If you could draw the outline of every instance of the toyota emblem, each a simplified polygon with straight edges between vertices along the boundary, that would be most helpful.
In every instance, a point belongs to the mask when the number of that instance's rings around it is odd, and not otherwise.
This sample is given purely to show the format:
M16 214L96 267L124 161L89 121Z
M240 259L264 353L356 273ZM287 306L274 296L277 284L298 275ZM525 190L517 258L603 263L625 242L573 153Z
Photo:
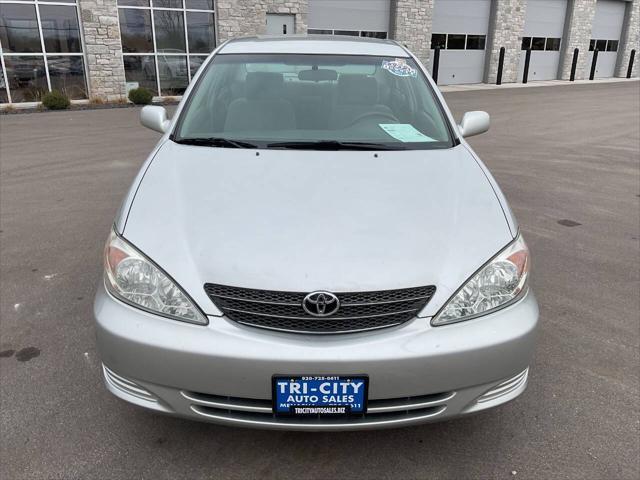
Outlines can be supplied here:
M340 306L339 300L337 296L329 292L323 291L316 291L305 296L302 303L303 309L309 314L316 317L327 317L337 312Z

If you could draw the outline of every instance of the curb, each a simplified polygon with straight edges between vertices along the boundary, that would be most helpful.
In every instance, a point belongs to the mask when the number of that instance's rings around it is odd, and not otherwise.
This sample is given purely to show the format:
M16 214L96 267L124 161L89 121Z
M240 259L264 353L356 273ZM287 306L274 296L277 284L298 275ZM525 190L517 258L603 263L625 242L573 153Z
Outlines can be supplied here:
M502 85L490 84L451 85L443 85L438 87L442 93L446 93L485 90L513 89L524 88L547 87L560 86L583 85L621 83L628 82L635 82L640 81L640 78L635 77L630 79L624 78L613 78L589 80L578 80L574 81L562 80L536 81L530 81L526 84L522 83L503 83Z

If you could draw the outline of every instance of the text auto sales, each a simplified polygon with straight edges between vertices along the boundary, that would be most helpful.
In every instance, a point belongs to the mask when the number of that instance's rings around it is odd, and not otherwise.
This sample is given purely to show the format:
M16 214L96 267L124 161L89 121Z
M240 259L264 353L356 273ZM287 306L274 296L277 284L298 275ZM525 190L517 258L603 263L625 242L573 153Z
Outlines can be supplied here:
M277 387L282 395L288 395L286 403L307 403L311 404L322 403L332 403L341 404L354 402L355 396L360 392L365 382L340 382L336 383L328 382L321 383L317 387L310 387L307 383L287 382L278 382Z

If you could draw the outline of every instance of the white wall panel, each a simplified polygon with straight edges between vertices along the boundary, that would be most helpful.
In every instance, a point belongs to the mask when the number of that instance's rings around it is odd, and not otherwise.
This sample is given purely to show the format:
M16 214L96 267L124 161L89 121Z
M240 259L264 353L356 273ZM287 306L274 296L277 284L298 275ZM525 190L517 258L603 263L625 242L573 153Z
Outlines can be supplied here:
M625 13L626 2L619 0L598 0L596 7L596 12L593 25L591 38L600 39L620 39Z
M488 31L491 8L491 0L435 0L434 7L432 33L487 35ZM486 50L442 50L440 56L438 83L444 85L482 83L484 79L485 59Z
M619 40L621 36L625 14L626 2L619 0L598 0L596 7L596 12L592 29L591 39L615 40ZM600 51L598 55L595 74L595 78L609 78L614 76L615 68L618 52ZM593 56L593 52L591 50L588 54L588 60L585 73L585 78L589 78Z
M308 27L314 29L331 29L354 30L381 31L388 32L389 26L390 0L309 0Z
M524 32L523 37L563 38L565 20L567 8L567 0L528 0L526 8ZM560 59L560 51L538 51L531 51L528 81L557 79ZM522 81L523 77L526 51L522 50L519 65L518 80Z
M432 30L435 33L448 33L487 34L491 5L491 0L434 0L434 6Z
M563 34L567 5L567 0L528 0L526 5L525 24L523 36L550 37L561 38Z

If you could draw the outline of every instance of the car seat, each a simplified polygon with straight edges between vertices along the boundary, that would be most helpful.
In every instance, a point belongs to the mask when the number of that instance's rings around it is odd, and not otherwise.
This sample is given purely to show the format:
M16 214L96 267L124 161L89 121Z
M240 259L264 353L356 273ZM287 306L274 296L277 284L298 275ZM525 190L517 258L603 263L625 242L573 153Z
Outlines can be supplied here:
M283 74L272 72L248 72L246 78L245 97L233 100L229 105L224 127L224 131L239 131L290 130L296 128L295 113L290 102L282 98L284 82Z

